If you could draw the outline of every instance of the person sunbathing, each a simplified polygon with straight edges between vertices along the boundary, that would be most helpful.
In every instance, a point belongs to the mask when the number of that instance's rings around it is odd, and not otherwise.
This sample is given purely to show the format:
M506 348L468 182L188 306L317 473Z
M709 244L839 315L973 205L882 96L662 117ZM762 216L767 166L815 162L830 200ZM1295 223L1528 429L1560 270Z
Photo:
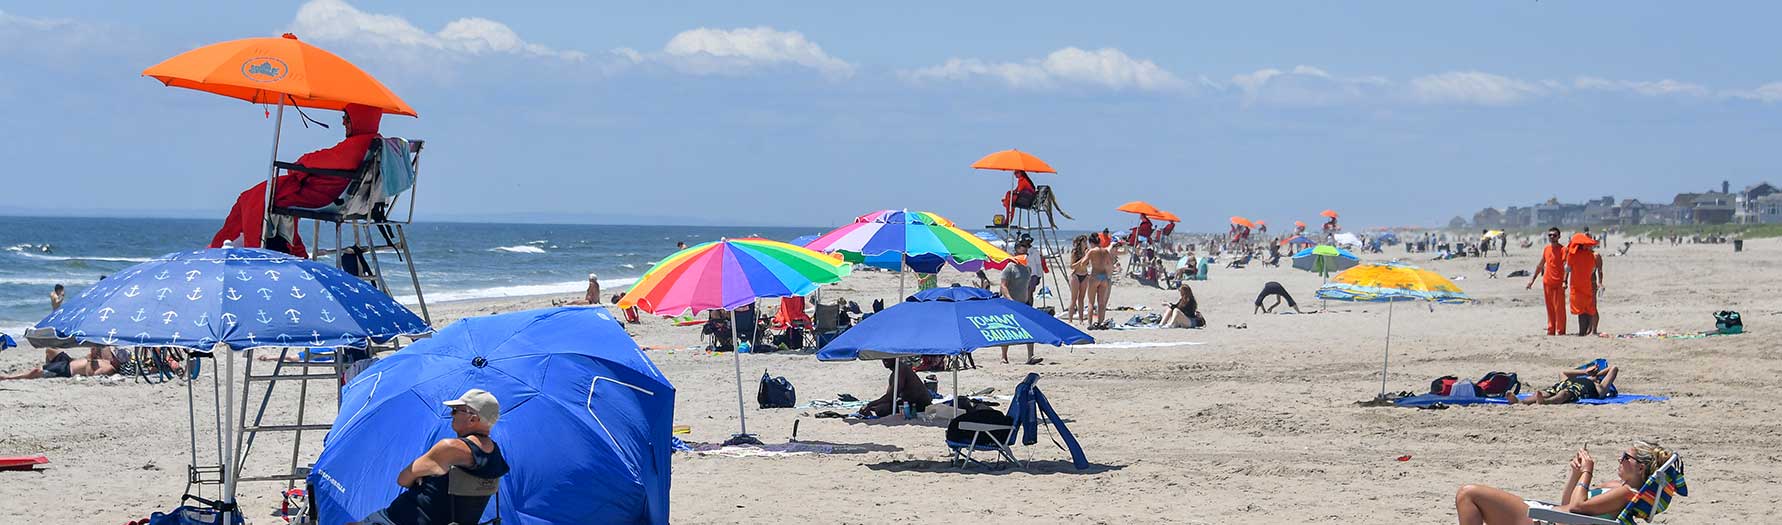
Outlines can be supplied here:
M1617 395L1614 382L1618 374L1618 367L1606 366L1594 362L1585 368L1565 371L1561 381L1545 389L1536 392L1531 400L1519 401L1513 396L1505 396L1513 404L1539 404L1544 405L1573 403L1583 399L1600 399Z
M75 360L66 352L54 349L45 349L45 365L22 372L6 375L0 375L0 380L16 380L46 378L92 377L118 374L122 367L123 362L128 360L129 354L108 346L103 348L95 346L89 348L87 356L80 360Z
M1637 495L1637 490L1654 472L1668 461L1673 453L1654 443L1638 441L1621 453L1616 472L1617 479L1592 487L1595 461L1586 448L1580 448L1570 462L1568 479L1555 510L1612 519ZM1528 515L1530 504L1521 497L1498 488L1482 485L1468 484L1459 488L1454 496L1459 525L1520 525L1533 523Z

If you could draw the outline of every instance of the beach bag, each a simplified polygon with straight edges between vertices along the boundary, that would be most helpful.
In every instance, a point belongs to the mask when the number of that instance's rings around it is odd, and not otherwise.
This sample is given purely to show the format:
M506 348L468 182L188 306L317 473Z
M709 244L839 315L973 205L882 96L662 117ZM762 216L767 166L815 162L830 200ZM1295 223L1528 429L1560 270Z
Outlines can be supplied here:
M1714 314L1716 322L1716 329L1719 334L1737 334L1742 333L1742 319L1737 311L1721 311Z
M757 398L760 408L793 408L796 404L795 388L790 381L782 376L770 376L765 369L760 381Z
M1494 371L1486 374L1476 383L1479 395L1487 397L1500 397L1519 394L1521 384L1516 374Z
M1437 395L1449 395L1452 389L1454 383L1458 381L1457 376L1443 376L1432 381L1431 380L1429 393Z
M194 496L188 494L182 497L181 501L194 500L207 506L182 505L166 513L158 512L153 513L147 520L147 525L222 525L221 512L216 509L220 504ZM231 517L229 524L240 525L244 523L241 513L237 511Z
M356 277L372 277L373 273L370 265L364 255L364 248L359 246L350 246L339 257L339 265L341 270Z

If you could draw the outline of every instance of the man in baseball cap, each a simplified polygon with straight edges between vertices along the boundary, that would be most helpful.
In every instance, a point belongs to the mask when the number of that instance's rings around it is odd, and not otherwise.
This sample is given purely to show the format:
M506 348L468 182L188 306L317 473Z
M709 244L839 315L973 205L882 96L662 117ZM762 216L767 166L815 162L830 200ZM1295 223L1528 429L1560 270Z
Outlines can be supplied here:
M490 498L498 491L500 477L509 472L509 467L489 433L500 416L500 403L494 395L481 389L470 389L457 398L442 403L450 409L451 427L458 438L442 440L398 474L396 482L405 489L388 507L365 518L361 523L377 525L479 523Z

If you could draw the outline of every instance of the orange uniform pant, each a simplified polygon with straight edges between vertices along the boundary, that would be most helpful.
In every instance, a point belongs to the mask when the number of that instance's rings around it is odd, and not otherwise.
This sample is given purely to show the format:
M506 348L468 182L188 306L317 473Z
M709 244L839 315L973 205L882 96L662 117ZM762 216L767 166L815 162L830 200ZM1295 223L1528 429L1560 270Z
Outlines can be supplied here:
M1574 283L1570 287L1570 310L1573 315L1597 315L1595 292L1590 282Z
M1543 283L1543 288L1547 319L1547 335L1562 335L1566 333L1567 318L1566 289L1563 285Z

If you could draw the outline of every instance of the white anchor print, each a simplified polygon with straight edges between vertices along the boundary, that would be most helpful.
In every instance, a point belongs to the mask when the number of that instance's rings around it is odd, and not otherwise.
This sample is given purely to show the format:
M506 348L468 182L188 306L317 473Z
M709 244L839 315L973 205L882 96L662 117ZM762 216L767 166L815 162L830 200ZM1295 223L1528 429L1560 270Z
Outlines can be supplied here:
M244 271L238 270L237 279L241 281L251 281L253 278Z
M335 322L337 318L333 317L327 309L324 308L320 310L318 317L322 320L327 323L331 323Z
M239 295L236 290L232 287L227 289L227 293L223 296L232 301L236 301L240 300L243 296Z
M193 321L194 326L201 327L207 326L209 322L208 316L208 312L203 312L198 320Z
M283 312L290 319L293 324L300 322L299 311L294 309L288 309Z
M259 288L256 292L263 296L263 300L269 301L271 297L271 290L266 288Z
M185 281L190 282L194 280L198 277L202 275L202 272L198 270L191 270L186 272L185 273Z
M190 301L196 301L203 297L202 289L198 287L194 287L190 293L185 296Z
M110 345L115 343L116 341L115 335L117 331L117 328L112 328L107 331L107 336L102 340L105 344Z
M315 277L307 272L299 272L299 276L302 280L311 281L315 280Z
M271 319L264 310L258 310L257 313L256 320L264 324L270 324Z
M280 277L280 273L275 270L267 270L262 273L275 282L279 281Z
M165 280L170 277L170 272L164 268L160 273L153 277L157 280Z
M170 294L172 290L168 287L162 287L157 290L156 301L165 300L166 296Z
M292 298L298 299L302 299L308 295L301 292L298 287L292 285L290 294Z
M174 318L178 317L178 312L169 310L162 314L163 320L163 325L172 324Z
M324 343L320 337L319 331L312 330L312 339L311 343L316 346L320 346Z
M111 314L115 312L114 308L109 307L105 307L97 311L99 314L99 321L104 322L108 320Z
M225 313L221 315L221 319L224 320L227 325L232 327L237 324L237 316L232 313Z
M131 320L139 323L148 317L145 314L145 308L139 308L131 318Z
M123 294L125 297L132 298L137 297L140 293L140 287L136 285L132 285L128 291Z

